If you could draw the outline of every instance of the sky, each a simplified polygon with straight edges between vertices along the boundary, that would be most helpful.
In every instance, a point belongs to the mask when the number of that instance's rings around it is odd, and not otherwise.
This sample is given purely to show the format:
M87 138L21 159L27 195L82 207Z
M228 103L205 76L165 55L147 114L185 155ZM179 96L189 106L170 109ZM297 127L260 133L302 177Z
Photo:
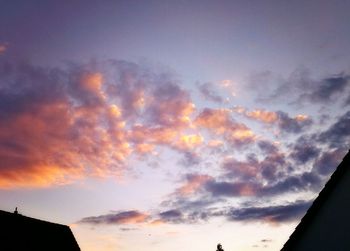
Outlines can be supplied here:
M279 250L349 149L350 131L350 53L349 1L264 1L145 1L14 0L0 2L0 210L12 211L16 206L23 215L69 225L83 251L188 250L214 251L218 242L227 251Z

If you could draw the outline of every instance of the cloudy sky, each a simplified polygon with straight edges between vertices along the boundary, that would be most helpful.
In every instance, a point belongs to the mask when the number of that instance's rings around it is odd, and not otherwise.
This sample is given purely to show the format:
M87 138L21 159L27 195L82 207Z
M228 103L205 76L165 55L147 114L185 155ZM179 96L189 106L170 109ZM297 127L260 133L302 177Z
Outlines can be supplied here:
M0 209L11 211L17 206L24 215L69 225L83 251L190 250L214 251L219 241L226 250L251 251L280 249L349 148L350 132L350 34L349 1L238 1L67 1L12 0L0 2Z

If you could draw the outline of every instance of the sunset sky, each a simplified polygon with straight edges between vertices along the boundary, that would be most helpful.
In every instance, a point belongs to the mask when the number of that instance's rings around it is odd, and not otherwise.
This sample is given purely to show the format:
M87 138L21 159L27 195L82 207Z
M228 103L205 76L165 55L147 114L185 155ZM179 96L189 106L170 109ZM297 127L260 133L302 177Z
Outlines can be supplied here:
M164 1L21 0L0 1L0 209L12 212L16 206L23 215L69 225L83 251L177 251L181 250L214 251L220 242L226 251L279 251L307 209L350 147L350 0L275 1L259 0L205 1Z

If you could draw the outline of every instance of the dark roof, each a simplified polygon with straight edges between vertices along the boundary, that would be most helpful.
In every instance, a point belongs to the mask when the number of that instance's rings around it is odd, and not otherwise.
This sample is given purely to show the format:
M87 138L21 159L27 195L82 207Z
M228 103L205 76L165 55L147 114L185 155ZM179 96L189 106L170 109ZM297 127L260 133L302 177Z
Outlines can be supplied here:
M336 188L339 182L345 175L345 173L350 171L350 149L331 177L308 210L305 215L301 220L301 221L298 225L295 230L289 238L289 239L284 245L281 251L285 251L294 250L295 246L300 238L303 236L309 225L311 225L316 216L317 213L320 209L326 203L328 199Z
M11 213L0 210L0 250L13 251L31 250L40 251L54 251L58 250L73 251L79 251L80 249L75 239L73 234L68 226L63 225L40 220L24 216L20 214Z

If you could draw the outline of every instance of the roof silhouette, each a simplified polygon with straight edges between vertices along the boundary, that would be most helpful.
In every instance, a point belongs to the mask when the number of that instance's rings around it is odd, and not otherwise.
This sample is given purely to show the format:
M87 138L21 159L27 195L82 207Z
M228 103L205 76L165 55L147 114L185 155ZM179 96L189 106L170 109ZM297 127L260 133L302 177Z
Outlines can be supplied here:
M281 250L282 251L290 251L309 250L307 251L320 250L325 251L332 250L343 251L350 250L350 149L323 189L310 207L305 215Z
M54 251L79 251L80 249L78 244L75 239L73 234L68 226L49 222L27 217L17 213L11 213L0 210L0 250L13 251L21 251L25 250L32 251L49 251L47 250Z

